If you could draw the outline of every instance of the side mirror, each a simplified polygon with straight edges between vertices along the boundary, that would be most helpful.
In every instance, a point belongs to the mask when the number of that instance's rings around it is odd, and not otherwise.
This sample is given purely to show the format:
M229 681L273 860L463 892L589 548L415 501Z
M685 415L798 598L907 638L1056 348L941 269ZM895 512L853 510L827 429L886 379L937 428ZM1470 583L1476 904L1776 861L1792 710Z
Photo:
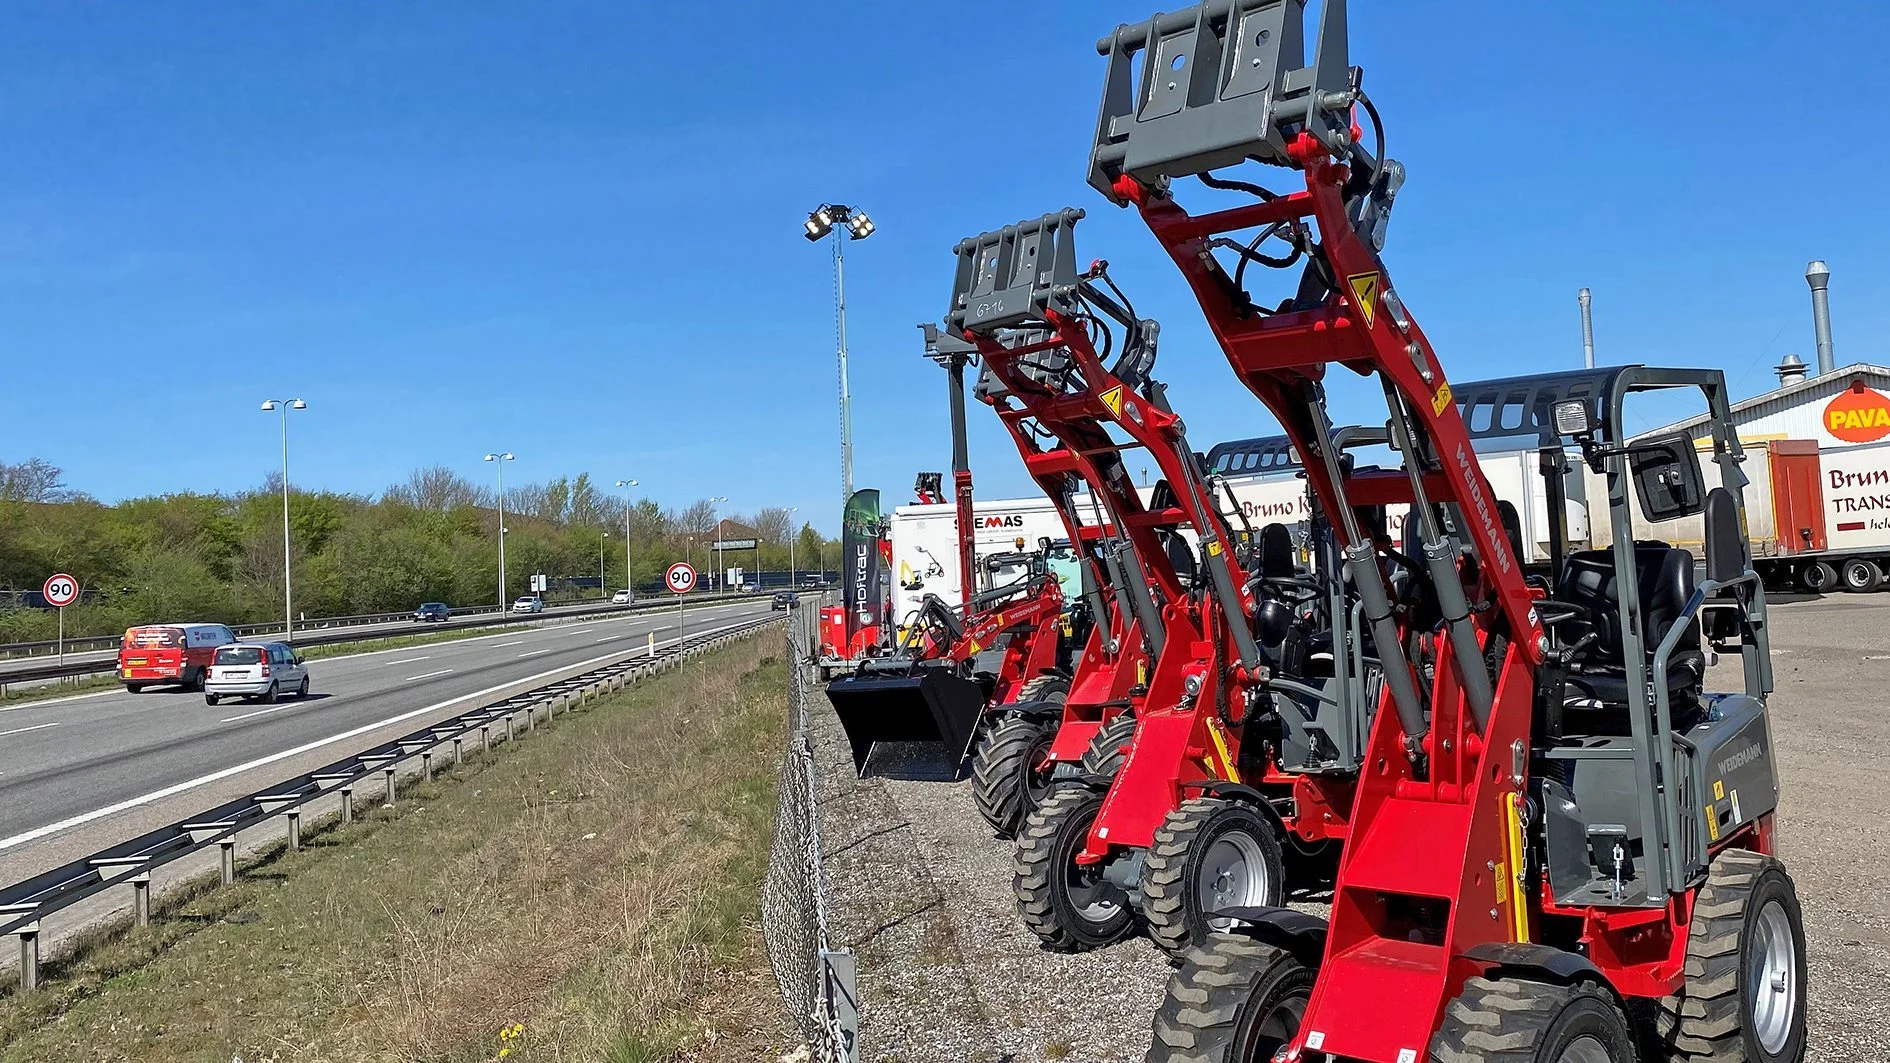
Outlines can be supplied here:
M305 658L299 655L294 657L294 663L298 665L303 665L306 663Z
M1632 445L1627 455L1630 472L1638 500L1647 519L1656 522L1671 520L1700 513L1704 507L1703 478L1697 452L1690 436L1684 433L1674 433Z

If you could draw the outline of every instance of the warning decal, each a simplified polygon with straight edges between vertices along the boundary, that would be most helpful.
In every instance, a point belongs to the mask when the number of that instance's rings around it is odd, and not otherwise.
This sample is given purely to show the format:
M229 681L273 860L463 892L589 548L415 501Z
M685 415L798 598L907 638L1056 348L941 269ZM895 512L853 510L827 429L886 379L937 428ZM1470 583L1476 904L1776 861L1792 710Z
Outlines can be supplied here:
M1117 385L1102 393L1100 399L1110 412L1113 417L1120 419L1123 402L1123 385Z
M1354 306L1359 310L1368 328L1374 326L1380 283L1379 273L1356 274L1347 278L1348 287L1352 295Z
M1441 416L1442 412L1451 402L1452 394L1449 384L1445 381L1433 395L1432 403L1434 415Z

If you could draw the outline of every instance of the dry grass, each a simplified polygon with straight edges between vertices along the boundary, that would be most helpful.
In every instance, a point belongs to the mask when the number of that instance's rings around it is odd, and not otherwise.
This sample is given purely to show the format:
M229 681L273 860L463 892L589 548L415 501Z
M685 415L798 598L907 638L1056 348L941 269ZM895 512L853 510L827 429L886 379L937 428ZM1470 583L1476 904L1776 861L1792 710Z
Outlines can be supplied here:
M786 1039L758 945L758 890L766 860L782 727L785 674L772 632L589 710L441 783L408 791L397 810L310 840L308 852L284 855L234 889L214 891L192 903L217 902L218 913L191 924L188 906L156 930L132 934L69 968L70 979L32 997L0 999L0 1033L17 1037L0 1054L3 1060L439 1060L614 1061L750 1058L781 1050ZM161 949L139 944L148 935L166 935Z

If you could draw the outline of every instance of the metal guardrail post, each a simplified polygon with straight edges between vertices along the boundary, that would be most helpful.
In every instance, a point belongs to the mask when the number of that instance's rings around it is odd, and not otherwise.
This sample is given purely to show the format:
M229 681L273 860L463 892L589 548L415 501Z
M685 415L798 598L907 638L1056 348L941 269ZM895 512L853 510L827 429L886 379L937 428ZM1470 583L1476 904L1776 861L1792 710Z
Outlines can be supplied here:
M233 836L219 840L221 880L223 885L228 886L233 884L236 876L235 857L235 839Z
M423 782L430 783L433 779L432 757L433 755L431 750L426 750L421 753L421 761Z
M350 785L339 789L340 805L340 823L345 826L353 822L353 789Z
M301 849L301 814L299 809L293 809L286 812L288 847L289 851L298 853Z
M456 735L453 739L453 762L456 768L463 765L463 739Z
M17 933L19 945L20 984L22 992L32 992L37 990L39 983L39 928L36 922L19 929Z
M397 795L397 765L389 763L383 770L385 785L384 805L389 808L395 807Z
M134 921L136 926L140 928L148 927L151 921L150 873L142 873L131 879L134 895Z
M489 755L491 750L491 728L489 724L482 724L480 729L481 743L481 751L482 755Z

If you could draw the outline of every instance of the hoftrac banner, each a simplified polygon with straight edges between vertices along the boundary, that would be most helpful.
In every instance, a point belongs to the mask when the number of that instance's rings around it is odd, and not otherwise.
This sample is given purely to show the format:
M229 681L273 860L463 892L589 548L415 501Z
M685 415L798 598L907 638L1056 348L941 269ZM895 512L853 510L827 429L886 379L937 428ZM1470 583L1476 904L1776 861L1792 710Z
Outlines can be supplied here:
M844 603L846 607L847 635L850 643L862 626L878 624L881 620L880 599L881 530L882 524L878 490L858 490L848 499L843 513L842 542L842 572Z

